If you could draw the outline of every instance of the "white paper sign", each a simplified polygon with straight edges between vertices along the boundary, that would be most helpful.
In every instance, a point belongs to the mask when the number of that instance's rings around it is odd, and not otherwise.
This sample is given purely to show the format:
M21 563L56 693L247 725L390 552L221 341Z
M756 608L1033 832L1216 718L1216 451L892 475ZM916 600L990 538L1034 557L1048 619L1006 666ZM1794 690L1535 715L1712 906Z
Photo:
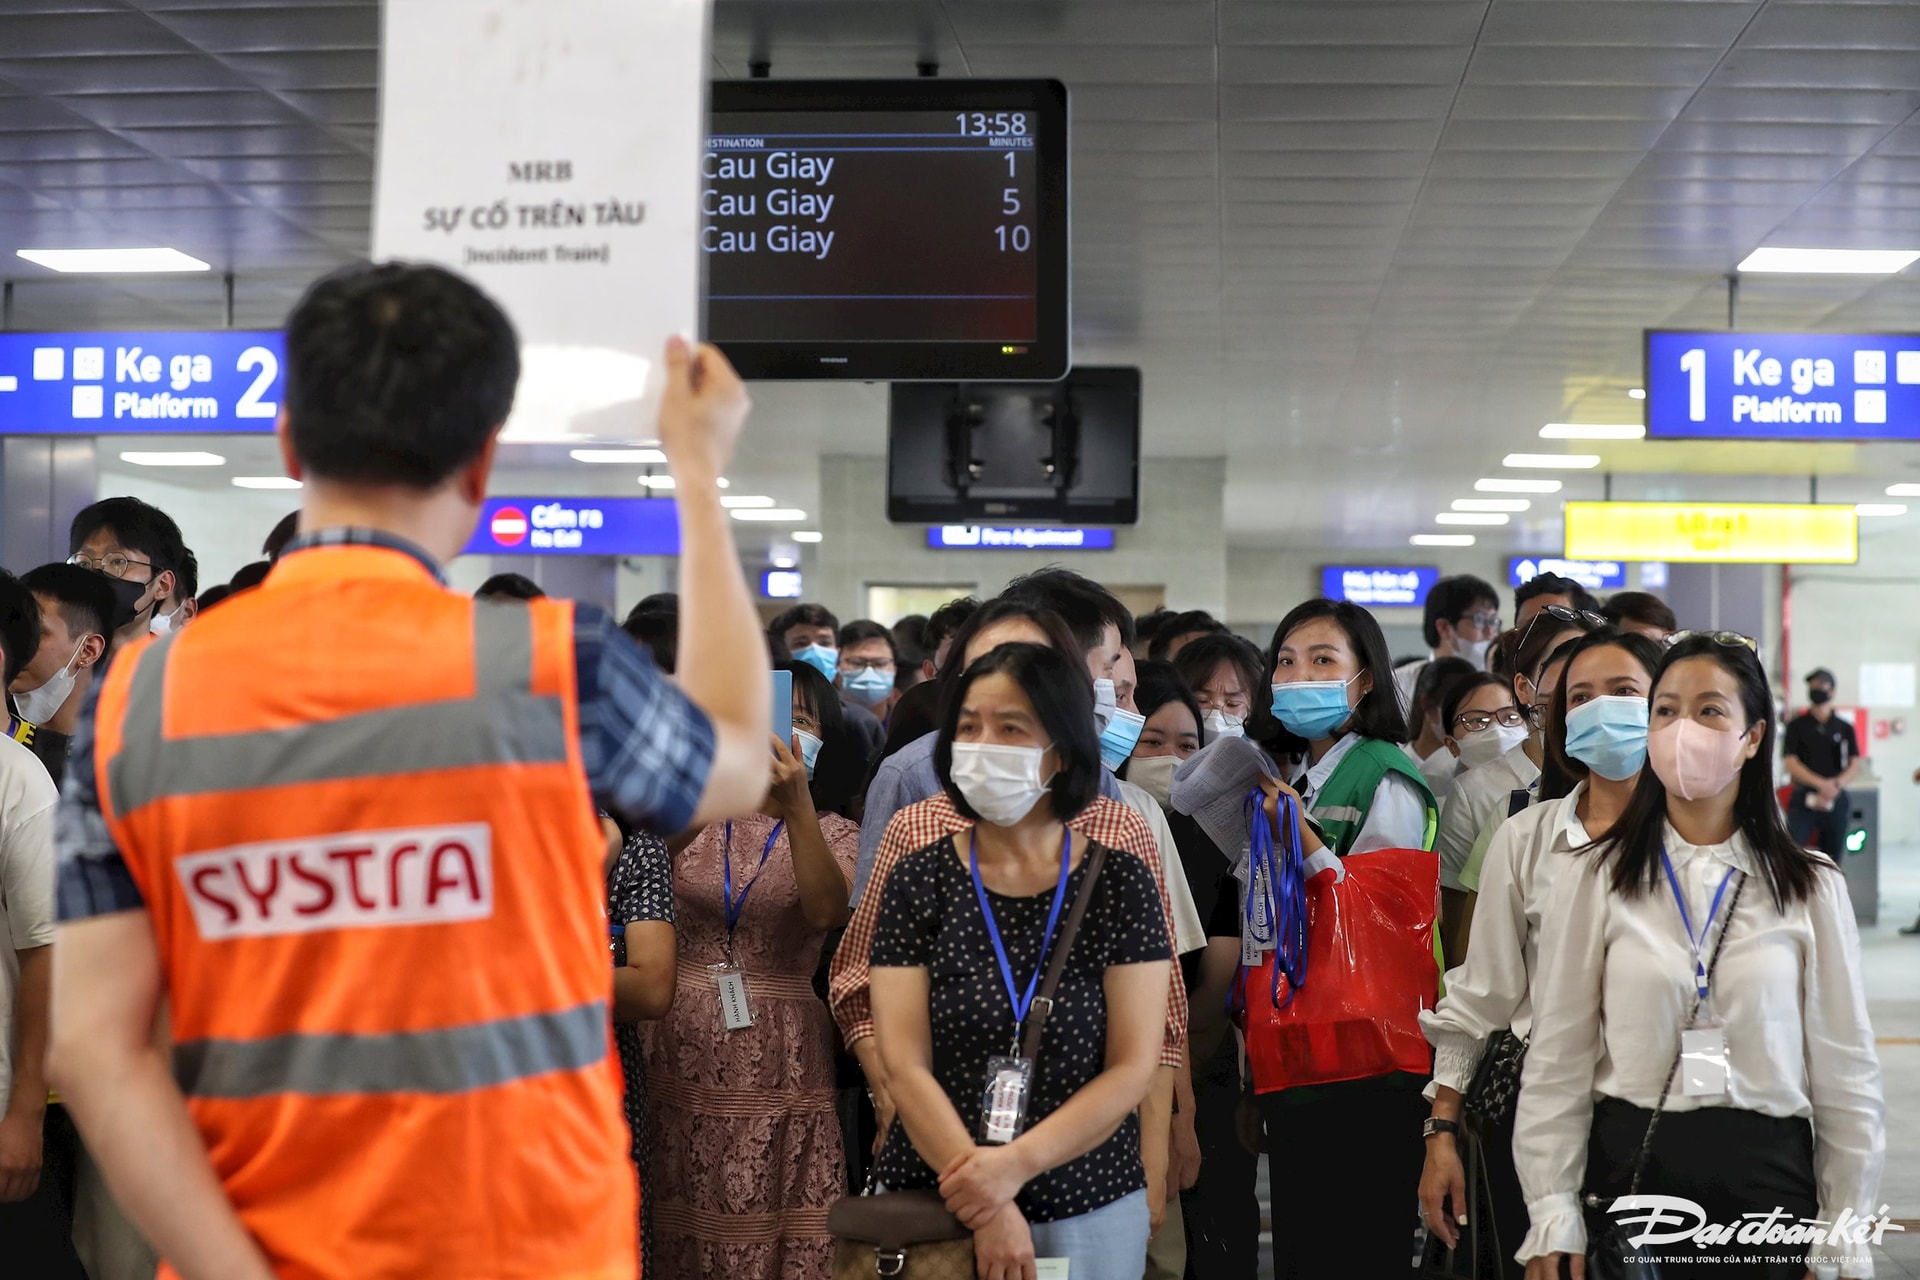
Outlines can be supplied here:
M522 374L506 440L653 439L662 377L659 358L668 335L696 331L699 287L699 165L705 124L708 0L385 0L380 147L374 217L373 256L432 261L460 270L505 307L522 341Z

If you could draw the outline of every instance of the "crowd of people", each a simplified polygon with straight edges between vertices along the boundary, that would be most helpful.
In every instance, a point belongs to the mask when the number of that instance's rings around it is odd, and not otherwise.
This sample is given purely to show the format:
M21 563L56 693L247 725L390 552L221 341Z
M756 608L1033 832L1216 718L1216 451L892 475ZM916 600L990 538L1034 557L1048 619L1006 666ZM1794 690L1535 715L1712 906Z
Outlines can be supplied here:
M918 1194L968 1236L980 1280L1253 1279L1267 1233L1276 1276L1450 1274L1545 1279L1611 1241L1605 1205L1628 1191L1693 1200L1710 1223L1873 1215L1885 1144L1880 1079L1831 809L1858 755L1824 717L1791 733L1792 830L1776 796L1774 695L1751 637L1685 631L1652 595L1591 596L1552 574L1517 590L1507 628L1498 591L1471 576L1441 580L1426 600L1427 658L1397 661L1367 610L1322 598L1299 602L1259 648L1204 612L1130 613L1108 588L1054 567L889 626L802 603L759 625L716 490L748 403L717 351L674 344L659 435L675 471L683 537L679 592L643 599L622 622L509 574L459 596L441 570L472 531L519 368L511 325L483 294L436 268L381 265L318 282L290 318L283 448L304 499L246 571L204 592L175 520L137 498L106 498L73 518L68 560L0 576L7 734L0 742L0 909L13 942L0 983L0 1238L45 1277L190 1277L830 1277L851 1249L918 1248L937 1234L876 1242L844 1227L850 1198ZM1431 1054L1302 1086L1247 1049L1248 1019L1283 1000L1259 850L1279 843L1297 882L1397 858L1433 889L1416 922L1433 962L1384 998L1414 1012ZM1701 1244L1664 1274L1871 1275L1858 1239L1763 1247L1730 1238ZM1271 1157L1271 1222L1264 1234L1256 1185L1258 1153ZM1312 1007L1316 973L1289 973L1288 999Z

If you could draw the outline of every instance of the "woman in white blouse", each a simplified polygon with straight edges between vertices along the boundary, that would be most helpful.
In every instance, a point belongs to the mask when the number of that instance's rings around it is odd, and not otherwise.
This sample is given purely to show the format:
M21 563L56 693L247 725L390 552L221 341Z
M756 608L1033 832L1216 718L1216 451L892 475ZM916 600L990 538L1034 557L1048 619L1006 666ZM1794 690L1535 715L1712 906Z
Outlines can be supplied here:
M1848 1234L1831 1243L1780 1242L1801 1221L1875 1215L1885 1146L1881 1077L1861 983L1858 937L1844 881L1830 860L1797 847L1784 830L1772 786L1772 692L1749 640L1729 633L1682 634L1664 658L1652 692L1648 769L1608 838L1561 870L1543 916L1531 1043L1517 1113L1514 1152L1532 1223L1520 1253L1530 1280L1557 1278L1565 1254L1580 1276L1590 1232L1618 1223L1663 1260L1663 1276L1869 1277L1869 1248ZM1628 1190L1643 1142L1650 1148L1638 1194L1692 1202L1698 1213L1669 1208L1650 1226L1647 1208L1607 1213ZM1699 1242L1751 1225L1746 1215L1777 1215L1775 1243ZM1671 1238L1682 1224L1699 1226L1698 1236Z
M1465 962L1447 974L1446 995L1420 1022L1436 1053L1434 1078L1428 1089L1433 1118L1420 1190L1422 1211L1431 1231L1450 1247L1458 1246L1460 1222L1475 1212L1474 1228L1495 1246L1476 1250L1516 1279L1524 1269L1513 1257L1527 1228L1526 1209L1512 1161L1512 1120L1474 1132L1487 1176L1478 1204L1469 1206L1459 1133L1465 1094L1491 1039L1505 1030L1524 1041L1531 1030L1531 1000L1540 922L1549 889L1572 851L1606 835L1632 796L1646 756L1648 697L1662 649L1647 638L1606 629L1566 643L1547 663L1566 663L1547 721L1540 802L1502 824L1485 856L1473 921L1473 946Z

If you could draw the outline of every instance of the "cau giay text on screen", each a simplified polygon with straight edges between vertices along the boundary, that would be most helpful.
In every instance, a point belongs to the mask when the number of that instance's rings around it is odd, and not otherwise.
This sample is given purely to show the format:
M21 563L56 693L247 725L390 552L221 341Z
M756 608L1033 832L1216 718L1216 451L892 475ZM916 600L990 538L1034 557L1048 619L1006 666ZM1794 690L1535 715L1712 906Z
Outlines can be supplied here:
M282 400L284 343L282 333L271 331L81 332L77 333L0 333L0 434L271 431Z
M1649 437L1805 440L1920 439L1920 334L1843 335L1649 331L1646 338L1646 423Z

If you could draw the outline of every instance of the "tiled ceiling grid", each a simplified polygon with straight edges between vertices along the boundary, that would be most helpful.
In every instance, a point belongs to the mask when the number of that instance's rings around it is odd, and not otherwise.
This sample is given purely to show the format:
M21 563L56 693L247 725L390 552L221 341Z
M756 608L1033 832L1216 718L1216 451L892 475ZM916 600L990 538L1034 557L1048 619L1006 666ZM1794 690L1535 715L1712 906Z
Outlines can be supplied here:
M1644 326L1723 326L1727 272L1758 243L1894 247L1920 233L1920 5L1738 0L1065 0L719 0L713 46L715 74L737 76L765 56L777 77L903 75L930 57L950 76L1059 76L1073 91L1075 337L1080 359L1137 361L1146 369L1149 453L1229 456L1229 525L1236 542L1395 545L1549 419L1625 420ZM308 276L366 251L377 104L378 5L359 0L273 4L251 0L5 0L0 15L0 247L137 240L178 245L239 273L238 321L274 324ZM1912 328L1920 287L1912 272L1892 280L1747 278L1739 305L1742 327ZM833 451L880 452L884 401L871 387L763 387L755 462L770 468ZM16 301L23 324L203 323L220 308L217 281L124 285L20 284ZM1607 451L1620 471L1876 472L1905 463L1906 450L1749 451L1667 444Z

